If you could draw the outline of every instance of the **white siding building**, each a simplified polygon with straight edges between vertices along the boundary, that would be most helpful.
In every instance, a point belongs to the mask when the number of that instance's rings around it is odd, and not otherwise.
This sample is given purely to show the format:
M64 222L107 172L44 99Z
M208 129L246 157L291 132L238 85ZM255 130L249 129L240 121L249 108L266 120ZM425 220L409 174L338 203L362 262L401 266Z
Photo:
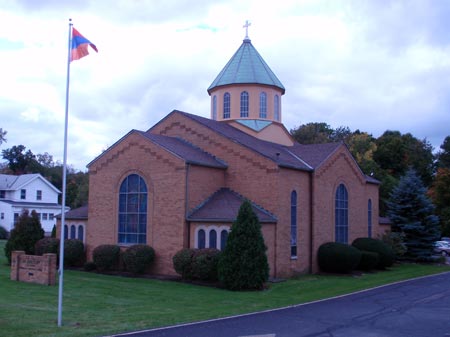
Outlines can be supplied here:
M32 211L36 211L39 215L42 227L47 234L51 233L53 227L56 223L56 215L61 213L61 206L58 202L58 197L61 192L54 186L39 174L26 174L18 176L0 174L0 225L10 231L12 230L21 213L25 210Z

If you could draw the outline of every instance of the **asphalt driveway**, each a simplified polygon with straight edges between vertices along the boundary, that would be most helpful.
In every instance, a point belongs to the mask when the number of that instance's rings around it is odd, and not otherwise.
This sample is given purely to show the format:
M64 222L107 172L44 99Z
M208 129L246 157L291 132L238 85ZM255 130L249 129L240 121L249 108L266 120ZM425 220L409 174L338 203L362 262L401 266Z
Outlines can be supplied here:
M446 337L450 336L450 272L446 273L398 283L340 297L282 309L242 316L197 323L125 334L116 336L141 337L239 337L247 336L258 337Z

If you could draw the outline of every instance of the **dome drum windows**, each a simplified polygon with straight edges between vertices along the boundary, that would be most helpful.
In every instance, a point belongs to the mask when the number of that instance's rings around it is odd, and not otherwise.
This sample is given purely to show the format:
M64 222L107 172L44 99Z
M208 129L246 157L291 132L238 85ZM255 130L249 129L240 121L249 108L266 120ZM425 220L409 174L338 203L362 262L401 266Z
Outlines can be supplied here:
M243 91L240 96L240 116L241 118L245 118L249 117L249 95L247 91Z
M223 100L223 118L226 119L227 119L231 117L231 101L230 103L231 98L229 93L227 91L224 95Z
M260 95L260 105L259 117L264 119L267 118L267 96L265 92L261 92Z

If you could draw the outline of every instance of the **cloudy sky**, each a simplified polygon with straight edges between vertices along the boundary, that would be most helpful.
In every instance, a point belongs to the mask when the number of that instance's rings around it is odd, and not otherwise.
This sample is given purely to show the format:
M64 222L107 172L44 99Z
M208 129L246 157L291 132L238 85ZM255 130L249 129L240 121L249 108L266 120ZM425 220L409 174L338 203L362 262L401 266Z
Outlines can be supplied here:
M403 0L285 0L278 2L259 0L80 0L74 1L52 0L0 0L0 127L7 131L7 143L0 144L0 151L22 143L35 154L47 152L62 162L68 38L68 19L72 18L75 27L100 50L71 63L68 163L81 171L90 161L132 129L146 130L174 109L209 117L210 101L206 89L241 44L245 35L244 22L250 20L249 36L253 44L287 89L282 101L283 121L288 130L309 122L325 122L333 127L346 126L379 136L387 129L411 133L420 140L426 138L437 150L450 130L450 1Z

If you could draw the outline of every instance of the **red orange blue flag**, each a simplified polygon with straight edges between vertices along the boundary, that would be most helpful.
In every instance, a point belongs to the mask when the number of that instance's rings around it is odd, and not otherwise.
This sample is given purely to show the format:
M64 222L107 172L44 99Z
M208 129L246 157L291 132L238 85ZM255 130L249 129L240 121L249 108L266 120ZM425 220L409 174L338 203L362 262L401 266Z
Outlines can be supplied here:
M72 27L72 37L71 54L70 61L78 60L79 59L89 54L88 50L88 46L89 46L97 52L98 52L98 50L96 46L91 42L79 33L76 29Z

